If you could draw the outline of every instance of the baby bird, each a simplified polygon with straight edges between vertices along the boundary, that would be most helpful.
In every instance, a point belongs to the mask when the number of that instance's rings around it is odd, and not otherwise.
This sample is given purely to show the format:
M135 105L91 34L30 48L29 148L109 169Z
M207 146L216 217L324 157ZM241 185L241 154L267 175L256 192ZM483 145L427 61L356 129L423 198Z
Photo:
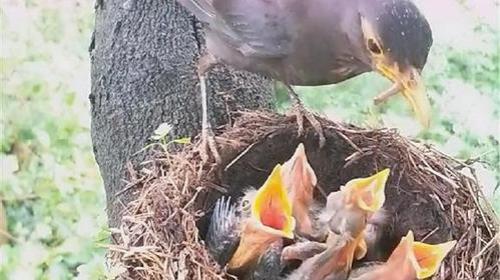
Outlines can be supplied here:
M364 237L367 247L367 253L363 260L364 261L386 261L396 244L397 241L394 235L394 222L396 217L383 208L369 217L364 233Z
M419 242L415 242L412 231L409 231L406 237L403 237L399 244L385 263L370 264L352 271L349 280L408 280L425 279L435 274L444 258L455 245L457 241L452 241L440 244L434 245Z
M385 200L385 185L390 171L386 169L371 177L351 180L337 192L332 193L328 196L326 206L321 216L323 223L328 229L328 237L326 243L326 249L322 252L313 256L302 263L300 267L291 274L287 279L292 280L304 279L307 280L314 280L333 279L338 280L347 279L350 270L354 259L362 259L366 253L366 244L364 238L364 231L366 227L368 219L374 213L380 210ZM286 247L283 252L284 257L293 257L289 250L293 250ZM320 246L310 246L316 251Z
M311 219L310 212L313 202L313 195L314 189L317 183L317 178L314 171L308 161L305 151L304 145L301 142L297 147L293 156L288 161L283 164L282 173L283 182L286 187L290 200L293 206L293 215L297 223L296 231L299 235L308 236L313 236L313 227Z
M364 228L366 223L373 215L381 210L385 200L385 186L391 170L385 169L372 176L365 178L359 178L349 181L345 186L341 186L340 191L334 192L328 196L326 205L320 216L321 223L327 223L330 230L337 234L358 232L360 227Z
M283 238L294 239L295 220L292 216L292 206L281 178L281 166L277 165L262 187L257 192L249 191L243 201L250 200L250 210L246 209L246 205L231 206L228 199L222 198L217 202L211 220L207 235L206 242L208 249L221 266L227 264L228 272L241 277L240 279L252 279L254 271L266 271L266 257L262 258L269 249L276 250ZM278 263L270 265L281 265Z

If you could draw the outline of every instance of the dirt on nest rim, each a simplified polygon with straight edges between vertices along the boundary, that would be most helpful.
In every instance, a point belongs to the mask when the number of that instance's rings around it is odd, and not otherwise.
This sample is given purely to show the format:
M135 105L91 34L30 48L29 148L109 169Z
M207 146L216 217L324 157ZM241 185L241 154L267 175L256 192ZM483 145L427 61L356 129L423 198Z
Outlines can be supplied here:
M112 230L114 244L109 246L109 262L121 279L228 279L223 271L218 267L204 247L202 238L207 225L205 214L220 195L240 196L243 189L261 185L274 165L289 159L298 143L304 143L308 157L318 177L317 200L322 201L326 194L337 189L352 178L370 175L375 171L387 167L391 168L391 175L386 191L387 198L386 207L397 219L392 233L393 240L386 246L391 246L410 229L414 231L416 240L425 240L430 243L456 239L458 243L433 279L500 279L499 221L490 204L485 200L472 168L463 162L454 159L432 148L414 142L389 129L369 130L321 119L327 141L325 146L319 151L315 134L309 126L302 137L297 136L297 126L294 118L267 112L239 112L234 114L233 123L219 129L217 141L223 162L220 166L202 164L198 151L198 143L186 146L178 153L158 152L136 170L130 168L129 185L133 185L137 198L126 205L120 227Z

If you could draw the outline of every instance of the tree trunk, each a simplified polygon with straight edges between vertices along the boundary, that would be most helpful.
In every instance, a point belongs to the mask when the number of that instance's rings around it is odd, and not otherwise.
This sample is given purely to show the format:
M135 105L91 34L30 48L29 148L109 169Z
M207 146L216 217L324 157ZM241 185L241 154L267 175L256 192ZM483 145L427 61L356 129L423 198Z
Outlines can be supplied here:
M201 125L201 100L196 73L196 63L203 46L203 36L198 22L173 0L97 0L95 30L90 47L92 88L90 96L92 121L92 137L95 156L103 178L107 197L107 207L110 226L115 226L119 224L122 206L131 199L131 192L120 193L125 188L124 178L126 162L138 163L143 158L133 155L146 145L149 138L158 125L164 122L173 125L172 137L194 136L199 132ZM273 107L273 98L269 80L251 74L221 69L212 70L208 87L210 88L209 99L210 118L213 125L223 125L228 119L228 112L237 106L252 109Z

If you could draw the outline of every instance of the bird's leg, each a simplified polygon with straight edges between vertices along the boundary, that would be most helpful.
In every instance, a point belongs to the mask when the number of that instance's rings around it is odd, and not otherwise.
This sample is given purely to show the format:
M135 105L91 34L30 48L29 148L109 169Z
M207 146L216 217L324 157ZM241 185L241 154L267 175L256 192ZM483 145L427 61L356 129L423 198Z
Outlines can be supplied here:
M298 135L301 136L304 132L304 128L303 121L305 117L308 120L317 133L319 137L319 147L323 147L326 141L320 122L316 118L313 114L306 109L296 93L290 85L285 84L288 90L288 93L293 103L293 109L296 116L298 128Z
M200 148L200 155L204 163L208 162L209 157L209 153L211 153L215 160L217 164L221 162L221 158L219 152L218 152L214 134L208 117L208 102L207 95L206 80L208 73L214 66L218 64L217 59L212 55L207 53L201 57L198 62L198 74L200 85L200 90L202 102L202 125L201 138L202 142Z

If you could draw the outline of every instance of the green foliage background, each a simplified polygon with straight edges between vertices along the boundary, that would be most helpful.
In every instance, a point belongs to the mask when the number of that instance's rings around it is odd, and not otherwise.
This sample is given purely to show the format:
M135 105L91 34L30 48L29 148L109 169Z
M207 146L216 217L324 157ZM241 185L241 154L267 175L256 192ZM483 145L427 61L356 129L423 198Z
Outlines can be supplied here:
M89 127L89 65L87 48L93 25L92 2L76 0L58 1L52 0L1 0L0 15L1 42L0 49L1 84L0 155L1 173L0 184L0 196L5 208L0 214L7 214L7 226L8 239L0 233L0 279L98 279L111 277L113 273L105 270L103 245L107 237L105 210L105 195L92 152ZM423 133L410 114L407 104L398 97L377 108L370 101L376 93L389 85L386 80L374 74L367 74L339 85L317 88L299 88L301 96L307 106L331 118L344 120L365 126L378 127L382 125L399 128L402 133L435 145L441 150L460 159L479 159L474 165L488 196L500 211L500 195L496 190L500 178L499 125L500 95L498 18L495 11L500 7L492 0L475 1L455 0L417 0L434 29L435 44L424 74L433 104L433 127ZM283 91L278 91L278 106L283 110L288 106L288 101Z

